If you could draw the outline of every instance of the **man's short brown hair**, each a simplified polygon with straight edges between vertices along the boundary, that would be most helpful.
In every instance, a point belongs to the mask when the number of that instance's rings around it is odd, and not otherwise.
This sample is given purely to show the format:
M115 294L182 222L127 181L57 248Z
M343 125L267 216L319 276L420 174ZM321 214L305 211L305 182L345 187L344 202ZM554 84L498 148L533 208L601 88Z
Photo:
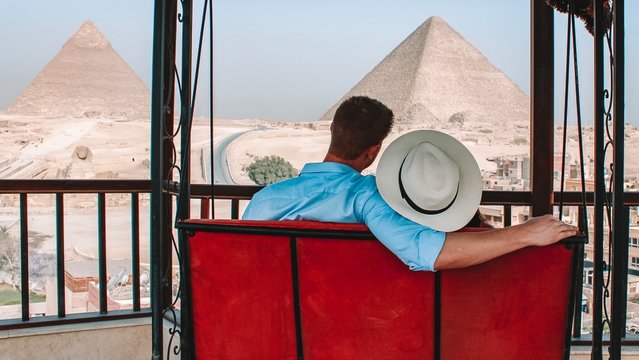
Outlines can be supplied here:
M354 96L349 98L340 104L335 113L331 127L331 140L329 152L346 160L353 160L359 156L371 146L381 143L388 135L392 127L394 119L393 111L377 100L364 96Z

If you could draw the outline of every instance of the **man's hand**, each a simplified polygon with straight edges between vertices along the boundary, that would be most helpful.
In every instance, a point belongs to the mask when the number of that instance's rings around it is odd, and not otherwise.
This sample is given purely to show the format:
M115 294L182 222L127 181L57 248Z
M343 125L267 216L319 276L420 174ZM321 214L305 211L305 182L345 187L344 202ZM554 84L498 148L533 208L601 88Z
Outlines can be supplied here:
M522 234L520 235L526 240L528 245L533 246L543 246L555 243L565 238L579 234L579 231L577 227L567 224L555 218L551 215L545 215L532 218L523 224L512 227Z

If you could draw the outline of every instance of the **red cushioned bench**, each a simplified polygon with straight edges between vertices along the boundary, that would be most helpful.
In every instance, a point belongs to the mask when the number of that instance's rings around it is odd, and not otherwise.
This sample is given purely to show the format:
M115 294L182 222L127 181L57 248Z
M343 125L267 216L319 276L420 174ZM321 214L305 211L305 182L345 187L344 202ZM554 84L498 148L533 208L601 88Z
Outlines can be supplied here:
M561 359L570 345L565 332L570 329L569 308L572 250L561 244L539 248L527 248L484 264L464 269L433 272L413 272L372 236L364 225L290 221L189 220L180 227L189 233L188 267L195 351L197 359L520 359Z

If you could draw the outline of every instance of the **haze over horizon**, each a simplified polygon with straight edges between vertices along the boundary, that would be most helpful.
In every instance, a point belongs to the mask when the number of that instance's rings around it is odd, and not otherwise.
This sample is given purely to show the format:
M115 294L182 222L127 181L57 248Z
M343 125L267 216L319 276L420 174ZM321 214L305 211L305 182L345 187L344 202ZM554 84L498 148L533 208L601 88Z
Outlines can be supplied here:
M316 120L428 17L438 14L470 42L525 92L529 94L529 1L504 2L488 1L479 6L468 0L451 3L425 3L414 0L402 0L391 3L356 0L345 3L335 0L319 3L307 1L279 1L264 3L255 0L237 1L224 0L214 3L215 81L215 118L258 118L279 121L303 121ZM86 19L91 19L109 40L114 48L145 82L150 87L153 4L150 0L132 3L118 0L106 4L94 1L80 3L67 0L54 3L35 0L27 2L12 2L4 6L8 14L14 14L0 25L0 40L8 50L0 60L0 77L4 86L0 90L0 110L6 110ZM629 14L639 13L639 3L626 4L626 122L639 126L639 105L628 100L639 95L637 76L639 59L638 48L629 45L636 43L639 25ZM579 20L577 26L583 120L587 124L591 123L592 105L592 39ZM565 32L565 15L556 13L556 70L556 121L562 121ZM208 115L208 51L205 45L198 96L197 115ZM197 40L202 3L195 4L194 40Z

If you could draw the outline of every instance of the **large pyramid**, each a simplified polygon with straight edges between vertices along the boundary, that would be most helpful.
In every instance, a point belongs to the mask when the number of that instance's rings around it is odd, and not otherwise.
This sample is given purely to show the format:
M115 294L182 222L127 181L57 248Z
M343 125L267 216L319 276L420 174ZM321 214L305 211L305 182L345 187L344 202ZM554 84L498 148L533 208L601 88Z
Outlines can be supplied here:
M87 19L77 31L64 45L58 54L47 64L26 89L7 110L7 113L21 115L42 115L58 117L105 117L119 119L149 118L150 94L148 89L141 79L115 51L108 40L104 37L92 22Z
M328 111L322 116L320 120L331 120L338 105L348 97L356 95L366 95L381 101L393 110L398 123L416 124L434 127L460 119L477 124L484 124L488 127L503 126L522 128L529 126L529 99L510 79L494 66L475 48L441 18L435 16L429 18L404 40Z

